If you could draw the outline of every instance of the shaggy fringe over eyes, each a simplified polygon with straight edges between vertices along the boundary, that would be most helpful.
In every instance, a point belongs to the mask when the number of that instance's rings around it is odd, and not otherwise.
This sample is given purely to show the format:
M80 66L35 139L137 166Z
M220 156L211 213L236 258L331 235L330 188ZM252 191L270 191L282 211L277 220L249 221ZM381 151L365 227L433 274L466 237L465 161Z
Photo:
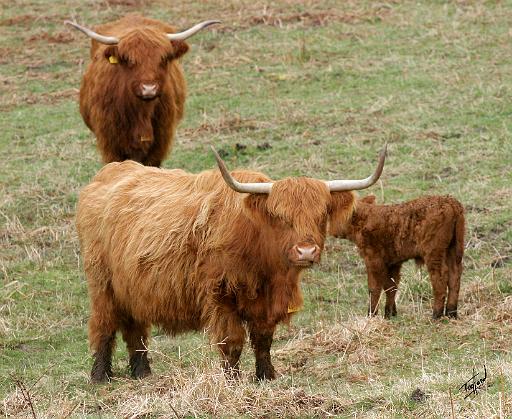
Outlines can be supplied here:
M268 212L273 216L279 218L288 224L304 230L297 233L303 234L310 230L312 226L316 225L320 219L326 215L330 205L331 197L327 187L322 181L306 178L287 178L275 183L268 197L266 205Z
M141 65L148 61L148 55L147 51L151 51L151 56L156 57L160 60L164 59L174 54L173 44L166 38L164 33L155 30L151 28L139 28L128 34L122 38L118 45L119 53L121 56L125 57L134 64Z

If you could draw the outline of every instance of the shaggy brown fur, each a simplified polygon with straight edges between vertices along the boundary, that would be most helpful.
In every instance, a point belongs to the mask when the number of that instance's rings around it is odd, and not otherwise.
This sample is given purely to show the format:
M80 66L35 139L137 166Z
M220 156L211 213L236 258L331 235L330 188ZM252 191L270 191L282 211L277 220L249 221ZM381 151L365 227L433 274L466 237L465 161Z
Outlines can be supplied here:
M183 116L186 91L186 85L182 69L177 59L188 51L189 47L184 41L169 41L164 34L175 32L175 28L159 21L134 15L129 15L119 20L95 27L95 31L105 36L115 36L120 40L117 45L104 45L92 39L91 50L91 61L84 75L80 91L80 111L86 124L96 136L99 150L105 163L133 159L146 165L159 166L171 148L177 125ZM157 84L157 98L150 100L144 100L141 89L144 84ZM113 64L109 62L109 57L114 57L119 62Z
M104 380L111 376L110 362L116 330L120 330L128 348L133 377L142 377L150 372L145 352L151 324L158 324L171 334L194 330L208 330L213 343L217 344L227 370L236 374L247 328L256 359L256 374L259 379L271 379L276 376L270 357L270 349L276 324L290 320L289 308L301 307L300 275L302 270L311 264L298 263L290 253L294 246L318 245L318 260L324 245L327 221L343 226L351 216L355 199L352 192L329 192L324 182L308 178L288 178L274 183L270 194L239 194L227 186L217 170L206 171L195 175L179 170L167 170L145 167L132 161L107 164L80 194L77 216L77 226L88 284L92 311L89 323L89 340L96 357L92 371L93 381ZM233 172L233 176L243 182L270 182L264 174L244 170Z
M375 205L375 196L372 195L357 201L356 209L349 224L332 225L330 233L338 237L345 238L355 243L366 264L370 297L369 314L375 314L378 310L378 302L383 288L386 294L385 317L396 316L395 296L400 279L400 271L402 263L413 258L419 263L426 263L434 293L433 317L438 318L444 314L456 318L463 256L465 223L463 206L451 196L425 196L402 204L392 205Z

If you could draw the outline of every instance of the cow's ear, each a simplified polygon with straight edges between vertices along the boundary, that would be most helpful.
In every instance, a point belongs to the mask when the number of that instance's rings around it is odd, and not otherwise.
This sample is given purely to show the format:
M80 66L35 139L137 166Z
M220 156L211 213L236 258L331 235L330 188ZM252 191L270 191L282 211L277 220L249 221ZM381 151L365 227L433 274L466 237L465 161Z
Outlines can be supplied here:
M173 51L170 56L169 58L172 59L177 59L181 57L183 55L188 52L189 48L189 45L184 41L171 41L172 47L173 47Z
M334 236L339 236L349 222L355 209L356 197L355 193L351 191L346 191L342 192L331 192L331 203L329 213L328 234Z
M268 216L266 205L268 197L268 195L264 194L250 194L243 200L245 212L247 216L257 223L265 223Z
M360 198L361 202L363 202L369 204L375 204L376 200L376 196L372 194L367 196L366 196L361 199Z
M110 45L105 48L104 53L104 57L112 63L117 63L119 59L119 54L118 49L116 45Z

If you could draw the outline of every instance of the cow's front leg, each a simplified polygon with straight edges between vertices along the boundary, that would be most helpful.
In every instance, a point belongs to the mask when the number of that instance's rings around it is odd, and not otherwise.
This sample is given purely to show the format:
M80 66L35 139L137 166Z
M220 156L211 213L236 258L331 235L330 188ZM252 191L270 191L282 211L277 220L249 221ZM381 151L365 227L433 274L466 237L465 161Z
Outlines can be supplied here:
M273 339L273 335L275 330L275 326L262 328L255 324L249 324L251 344L254 350L256 365L256 377L260 380L271 380L276 378L276 373L271 361L270 350Z
M240 319L236 314L224 312L221 316L217 317L218 321L213 327L213 334L215 343L216 343L222 358L222 365L228 377L233 378L237 378L240 372L239 365L239 361L245 340L246 332Z

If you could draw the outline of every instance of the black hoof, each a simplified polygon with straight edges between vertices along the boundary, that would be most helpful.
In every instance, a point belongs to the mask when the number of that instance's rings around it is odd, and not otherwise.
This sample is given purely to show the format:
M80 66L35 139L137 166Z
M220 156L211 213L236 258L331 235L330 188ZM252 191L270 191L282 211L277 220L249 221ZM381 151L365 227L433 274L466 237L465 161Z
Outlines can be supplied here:
M270 362L259 364L256 367L256 375L257 379L261 381L268 380L272 380L276 378L277 376L276 372L273 366Z
M396 306L392 306L394 307L385 307L385 313L384 317L387 319L389 319L397 315L397 311Z
M110 363L101 362L97 358L94 362L91 372L91 381L96 384L110 382L113 376Z
M130 363L131 377L135 379L141 379L146 377L151 374L151 370L149 365L149 361L147 357L147 352L139 352L134 355L130 359Z
M440 319L443 315L443 311L433 311L432 317L435 321L436 320Z
M457 319L458 314L457 313L457 308L451 309L447 307L446 310L446 316L451 317L449 318Z

